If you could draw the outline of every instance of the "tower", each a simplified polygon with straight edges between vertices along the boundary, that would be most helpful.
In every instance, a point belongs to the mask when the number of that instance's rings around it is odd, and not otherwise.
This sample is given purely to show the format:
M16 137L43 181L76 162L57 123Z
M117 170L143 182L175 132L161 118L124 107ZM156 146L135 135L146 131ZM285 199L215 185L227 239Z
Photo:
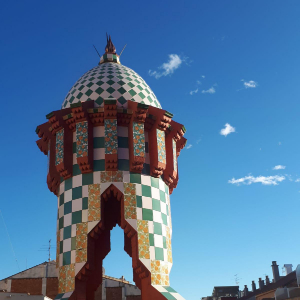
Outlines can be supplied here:
M124 231L124 250L132 257L133 277L136 284L141 290L143 300L184 299L169 285L169 274L173 263L172 258L171 240L172 230L170 204L170 196L178 181L178 169L177 158L186 143L184 126L172 120L173 114L163 109L151 89L137 73L121 64L110 36L105 51L98 65L83 75L70 90L63 102L61 109L50 113L46 116L47 122L38 126L36 131L39 137L37 144L41 151L48 156L48 166L47 183L49 190L58 197L57 240L56 264L59 269L59 293L55 299L86 300L93 300L95 292L102 280L102 261L110 250L110 231L117 223Z

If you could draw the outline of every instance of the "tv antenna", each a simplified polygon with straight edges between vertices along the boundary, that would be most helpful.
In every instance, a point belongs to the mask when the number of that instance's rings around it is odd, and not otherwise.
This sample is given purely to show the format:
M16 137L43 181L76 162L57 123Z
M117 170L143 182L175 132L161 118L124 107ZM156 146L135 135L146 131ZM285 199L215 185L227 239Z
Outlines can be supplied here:
M37 251L47 251L48 253L48 260L50 263L51 259L51 249L54 248L55 248L55 246L51 246L51 240L50 238L49 243L48 245L43 245L43 247L39 250Z
M234 277L235 277L235 281L236 285L239 285L240 279L242 278L238 277L238 274L235 274Z

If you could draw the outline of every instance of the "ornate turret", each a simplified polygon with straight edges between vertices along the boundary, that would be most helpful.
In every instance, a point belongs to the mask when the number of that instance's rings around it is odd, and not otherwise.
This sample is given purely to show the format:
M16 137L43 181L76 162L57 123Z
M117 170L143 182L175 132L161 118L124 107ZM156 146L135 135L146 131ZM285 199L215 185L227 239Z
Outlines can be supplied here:
M124 249L132 259L132 263L135 283L141 290L143 300L184 299L169 286L169 275L173 263L171 243L172 229L170 203L170 196L178 182L178 156L186 143L184 126L174 121L171 113L163 109L151 89L139 75L132 70L120 64L113 44L109 36L100 64L83 75L69 91L60 110L54 111L47 115L47 122L37 127L38 140L37 144L41 151L48 156L48 164L47 181L48 187L58 198L57 241L57 253L56 262L59 269L59 293L55 299L86 300L93 300L95 292L102 281L102 261L110 250L110 231L117 223L124 231L125 242Z

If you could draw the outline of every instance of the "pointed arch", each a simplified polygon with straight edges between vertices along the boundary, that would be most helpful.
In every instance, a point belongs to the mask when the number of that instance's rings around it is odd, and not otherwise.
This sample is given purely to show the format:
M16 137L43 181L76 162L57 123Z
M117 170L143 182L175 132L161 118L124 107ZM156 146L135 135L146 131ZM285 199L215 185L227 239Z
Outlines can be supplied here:
M154 299L161 300L167 299L151 285L151 273L138 258L138 235L136 230L125 220L124 213L124 194L112 183L101 195L101 212L102 220L88 233L87 261L76 275L75 280L75 289L69 300L94 300L94 293L102 282L102 270L103 260L110 251L110 232L117 224L124 230L124 249L128 255L132 258L133 278L136 285L141 291L141 300L150 300Z

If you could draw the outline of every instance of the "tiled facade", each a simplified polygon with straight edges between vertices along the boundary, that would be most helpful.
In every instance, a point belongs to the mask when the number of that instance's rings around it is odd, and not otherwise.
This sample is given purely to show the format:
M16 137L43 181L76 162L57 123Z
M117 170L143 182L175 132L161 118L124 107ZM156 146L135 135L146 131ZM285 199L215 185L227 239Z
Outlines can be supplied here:
M117 120L115 119L107 119L104 121L105 135L105 154L116 154L118 149L118 145L117 126Z
M176 143L174 139L172 140L173 152L173 160L174 170L177 171L177 156Z
M166 164L166 157L165 140L165 132L159 129L156 130L157 134L157 138L158 156L158 161L164 164Z
M56 135L56 159L55 164L58 165L63 162L64 152L64 129L62 129L58 131Z
M124 127L113 128L115 124L109 123L109 130L104 126L94 127L94 172L87 174L81 174L76 158L78 145L77 141L82 135L77 132L73 136L73 177L61 182L59 190L58 207L57 234L58 238L57 261L60 268L59 291L60 295L71 291L75 284L71 279L70 274L76 275L87 259L87 235L101 220L101 195L112 182L124 195L124 217L130 224L134 224L138 234L138 243L139 257L152 274L151 279L152 285L169 286L169 275L172 265L171 232L170 200L168 187L162 179L152 177L144 169L144 174L132 173L127 170L129 156L128 151L128 129ZM104 164L106 149L106 142L104 136L111 132L111 130L115 131L117 143L114 148L118 149L119 167L120 171L105 171Z
M104 99L109 98L116 98L117 100L118 107L123 108L127 108L127 100L131 100L137 102L161 108L161 106L153 92L141 77L135 72L129 68L114 62L107 62L99 65L87 72L76 82L67 95L63 103L62 108L68 108L71 104L93 100L94 100L97 107L103 106Z
M144 124L142 123L133 122L133 143L134 155L144 157L145 155L145 139L144 128Z
M144 293L160 299L184 299L169 287L169 274L172 266L170 193L177 185L178 180L177 167L177 156L186 143L184 126L172 120L172 114L162 109L155 95L142 78L132 70L120 64L119 58L109 36L105 52L98 65L83 75L70 90L63 103L61 112L55 111L47 115L48 122L37 127L37 133L40 139L37 143L42 152L46 154L50 147L47 181L48 189L58 196L57 237L57 265L59 269L59 293L56 299L81 298L86 297L86 291L75 284L75 279L82 280L80 284L87 284L82 277L90 277L93 271L86 269L95 262L91 259L94 245L91 239L96 239L102 234L107 234L107 230L100 221L104 220L106 207L101 209L101 201L108 201L112 195L121 203L121 226L125 233L125 245L127 252L134 251L132 256L135 273L139 278L151 281L151 285L144 285ZM103 251L110 243L104 242Z
M86 157L88 154L88 126L87 121L81 121L83 122L78 122L76 125L76 153L77 157Z

